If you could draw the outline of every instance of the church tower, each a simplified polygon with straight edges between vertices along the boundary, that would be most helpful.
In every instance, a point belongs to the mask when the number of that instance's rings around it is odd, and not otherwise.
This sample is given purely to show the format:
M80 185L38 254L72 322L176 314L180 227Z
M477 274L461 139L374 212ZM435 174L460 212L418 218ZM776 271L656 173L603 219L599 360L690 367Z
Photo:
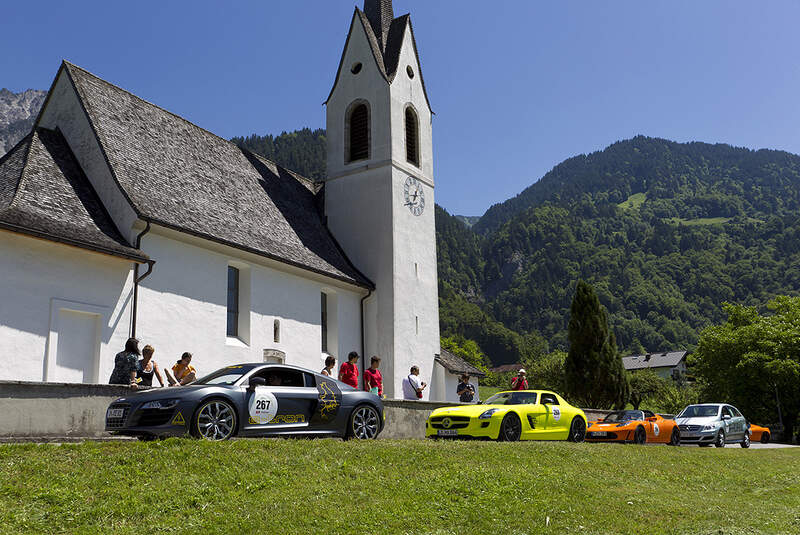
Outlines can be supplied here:
M395 19L391 0L365 0L363 11L356 7L332 92L327 101L328 176L325 186L325 208L329 228L355 266L375 283L377 289L365 302L365 364L372 355L380 355L385 394L390 397L402 398L402 383L412 365L419 366L421 379L430 385L435 356L440 352L434 201L432 116L409 14ZM433 392L432 397L443 397L444 393Z

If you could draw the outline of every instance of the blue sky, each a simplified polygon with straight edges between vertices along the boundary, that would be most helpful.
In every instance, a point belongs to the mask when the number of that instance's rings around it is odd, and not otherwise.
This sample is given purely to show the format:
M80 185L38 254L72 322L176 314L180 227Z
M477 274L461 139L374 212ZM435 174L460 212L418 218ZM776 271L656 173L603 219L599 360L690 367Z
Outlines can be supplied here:
M454 214L480 215L492 204L516 195L561 161L573 155L599 150L613 142L640 134L684 141L695 140L800 152L800 2L793 0L673 0L656 2L576 0L394 0L396 14L411 12L435 118L434 131L437 201ZM151 1L124 2L43 0L35 3L15 2L4 5L0 19L0 87L47 89L63 57L224 137L324 126L324 101L332 84L355 2L351 0Z

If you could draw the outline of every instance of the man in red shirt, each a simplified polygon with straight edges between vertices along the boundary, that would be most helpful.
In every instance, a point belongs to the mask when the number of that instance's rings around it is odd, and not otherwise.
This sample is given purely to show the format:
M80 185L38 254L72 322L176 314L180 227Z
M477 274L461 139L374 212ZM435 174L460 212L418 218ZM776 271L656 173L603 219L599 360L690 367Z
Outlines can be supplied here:
M371 359L371 364L370 368L366 369L364 373L364 389L373 393L383 398L383 392L382 375L378 368L381 360L378 356L373 356Z
M518 375L512 379L511 385L511 389L516 391L528 389L528 383L526 377L526 372L524 368L522 368L518 371Z
M358 377L359 371L357 366L357 362L360 356L355 352L351 352L348 356L348 362L342 363L339 373L339 381L340 381L354 388L358 388Z

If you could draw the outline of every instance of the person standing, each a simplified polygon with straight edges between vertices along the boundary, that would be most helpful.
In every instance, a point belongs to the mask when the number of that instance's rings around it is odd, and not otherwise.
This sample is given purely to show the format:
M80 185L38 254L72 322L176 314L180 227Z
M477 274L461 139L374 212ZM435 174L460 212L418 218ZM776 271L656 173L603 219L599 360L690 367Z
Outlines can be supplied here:
M129 385L132 389L137 389L136 376L137 364L140 353L138 346L139 341L135 338L129 338L125 345L125 349L115 356L115 366L109 380L109 384L122 385Z
M518 371L518 375L512 379L511 385L511 389L516 391L528 389L528 383L526 377L526 372L524 368L522 368Z
M321 374L327 376L331 376L336 363L336 358L332 356L327 356L325 362L325 366L321 372Z
M192 360L192 354L186 351L172 368L174 379L170 380L170 386L182 386L193 382L197 379L195 368L190 364ZM169 375L167 379L171 379Z
M419 368L416 366L411 366L410 373L403 381L403 394L405 400L417 400L423 398L423 392L427 385L426 383L421 381L419 377Z
M357 364L359 357L358 353L353 351L349 353L347 362L341 364L338 380L354 388L358 388L358 376L359 372Z
M137 362L137 381L140 387L152 387L153 381L154 374L161 386L161 387L166 386L158 363L152 359L154 352L154 348L147 344L142 350L142 359Z
M364 389L380 397L383 397L383 384L381 372L378 368L380 364L381 359L374 355L371 359L371 367L364 371Z
M474 399L475 389L473 385L469 382L470 376L466 374L463 374L457 387L457 394L461 403L472 403Z

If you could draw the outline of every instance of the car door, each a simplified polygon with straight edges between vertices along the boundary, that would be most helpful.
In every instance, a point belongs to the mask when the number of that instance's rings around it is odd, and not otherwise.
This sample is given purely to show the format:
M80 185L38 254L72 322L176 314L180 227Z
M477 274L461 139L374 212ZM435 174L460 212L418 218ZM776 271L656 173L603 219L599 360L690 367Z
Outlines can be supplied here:
M665 442L669 441L669 434L665 428L663 420L650 411L644 410L643 414L645 421L648 442Z
M562 412L562 408L558 399L554 394L546 393L542 393L540 397L540 403L544 406L547 413L545 426L546 430L545 435L549 438L555 438L568 431L569 422L566 422L567 418L565 418Z
M545 407L538 402L538 393L532 392L514 392L508 401L508 404L514 405L516 411L520 414L522 422L522 439L534 439L545 432L547 411Z
M736 437L736 426L733 420L733 414L728 406L723 406L721 412L722 429L725 431L726 441L733 441Z
M266 385L253 388L246 387L245 400L241 412L244 434L256 435L307 432L317 403L318 393L313 381L313 375L295 369L277 366L271 366L257 372L251 377L260 377L266 381Z
M736 439L740 441L743 440L746 432L746 420L740 412L734 406L728 406L732 416L731 423L731 428L734 435Z

